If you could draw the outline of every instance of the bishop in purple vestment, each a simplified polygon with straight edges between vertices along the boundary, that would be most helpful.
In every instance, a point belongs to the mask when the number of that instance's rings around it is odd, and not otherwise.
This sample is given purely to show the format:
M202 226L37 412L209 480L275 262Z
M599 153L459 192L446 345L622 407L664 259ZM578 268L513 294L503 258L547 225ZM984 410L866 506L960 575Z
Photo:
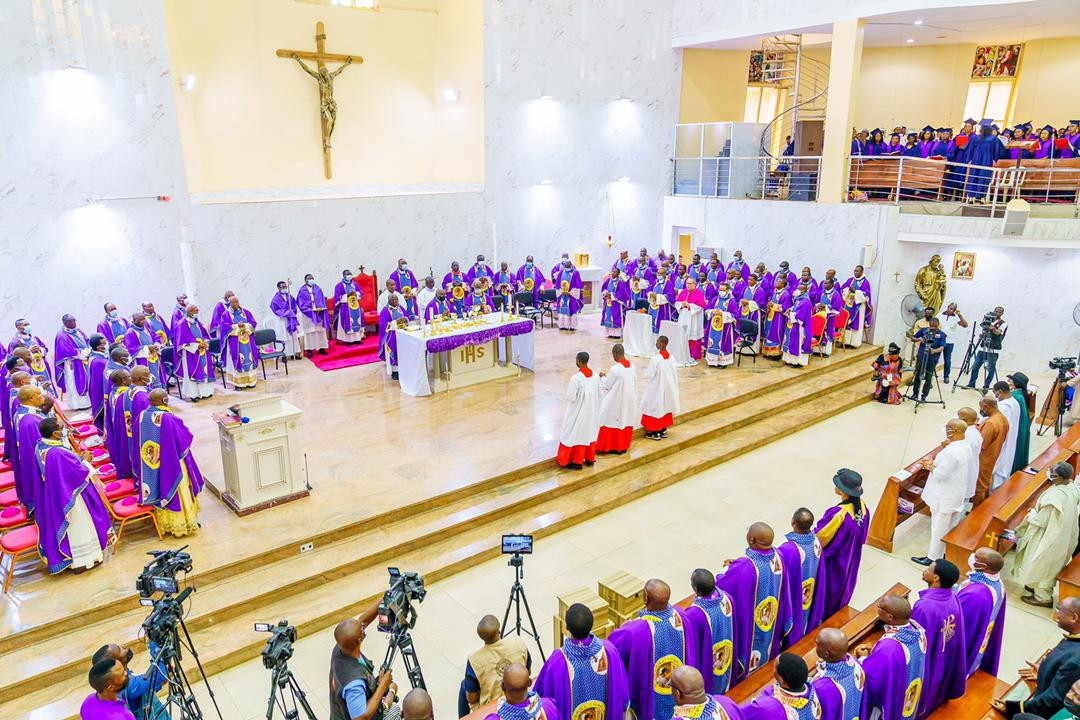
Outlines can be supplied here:
M63 327L55 336L54 345L54 366L57 375L56 380L58 386L63 393L64 404L67 409L82 409L90 406L88 364L90 351L89 338L78 328L76 319L73 315L65 314L62 319Z
M969 559L970 571L959 585L956 594L964 620L967 663L967 672L969 676L979 669L996 676L999 665L1006 606L1005 589L999 575L1004 561L1000 553L988 547L979 547Z
M827 618L847 606L856 585L863 547L867 537L869 525L869 512L862 500L862 478L857 472L845 468L837 471L833 478L836 494L840 496L841 502L827 510L819 520L814 531L822 547L822 553L818 577L823 586L815 595L815 603L821 602L820 617Z
M670 605L670 587L661 580L651 579L645 585L646 606L637 620L629 621L613 632L610 638L626 668L630 705L639 720L667 720L672 717L675 704L672 694L671 680L673 671L684 664L697 666L696 645L687 640L693 636L693 631L682 610Z
M123 338L129 326L128 321L120 315L115 304L111 302L106 302L104 306L105 315L102 321L97 325L97 332L105 336L111 344Z
M923 573L923 580L927 582L928 589L921 591L912 609L912 619L925 629L927 641L926 671L918 714L923 719L948 700L962 697L965 691L968 672L964 617L953 587L959 581L959 570L952 562L937 558Z
M566 627L570 635L559 649L553 650L537 676L533 687L541 697L552 700L558 709L559 716L548 720L574 720L587 713L596 718L621 719L630 705L629 692L625 669L618 651L611 642L597 638L592 634L593 615L587 606L576 602L568 608L565 619Z
M925 678L927 643L926 631L916 622L911 619L911 606L906 598L891 593L877 601L878 618L885 624L884 634L872 648L864 645L856 649L855 654L860 661L866 678L865 702L869 709L880 713L881 720L910 720L916 716Z

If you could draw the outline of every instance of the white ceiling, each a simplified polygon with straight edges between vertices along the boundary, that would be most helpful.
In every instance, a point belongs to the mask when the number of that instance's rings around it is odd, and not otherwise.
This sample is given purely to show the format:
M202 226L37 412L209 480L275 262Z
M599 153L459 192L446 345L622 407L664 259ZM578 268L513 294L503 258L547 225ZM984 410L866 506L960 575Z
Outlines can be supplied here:
M886 14L867 18L864 45L868 47L943 44L993 44L1016 43L1045 38L1080 36L1080 0L1031 0L1022 2L974 7L944 8ZM821 26L786 29L788 33L802 32L805 46L829 45L831 26ZM728 40L697 46L720 49L759 49L763 35Z

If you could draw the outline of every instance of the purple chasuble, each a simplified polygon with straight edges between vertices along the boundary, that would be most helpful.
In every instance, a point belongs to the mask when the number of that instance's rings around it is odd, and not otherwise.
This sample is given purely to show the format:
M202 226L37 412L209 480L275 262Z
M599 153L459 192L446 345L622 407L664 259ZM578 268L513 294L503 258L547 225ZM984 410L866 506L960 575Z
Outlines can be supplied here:
M586 640L565 639L562 649L556 649L545 663L536 678L533 688L539 695L553 701L559 712L557 720L580 720L583 714L589 714L594 718L617 720L623 716L630 703L626 672L617 649L610 642L591 636Z
M693 644L697 661L696 666L704 679L706 693L719 694L727 692L733 684L734 636L733 605L729 595L722 591L716 591L708 597L695 597L692 605L685 610L689 632L688 642Z
M966 688L967 670L967 652L963 614L953 589L931 588L919 592L919 598L913 605L911 618L925 629L927 640L926 669L918 716L924 718L948 700L962 697Z
M733 296L729 293L725 298L717 294L709 304L708 309L717 311L708 319L705 333L706 347L706 353L715 356L731 356L734 352L735 334L737 319L738 304ZM732 316L731 322L726 322L723 316L724 311Z
M1004 586L998 576L976 571L968 573L966 579L956 593L964 619L967 665L967 675L971 675L980 668L992 675L996 675L999 664L1006 605Z
M580 296L583 286L579 273L574 267L568 268L558 266L553 273L553 278L557 293L557 313L561 315L572 316L580 312L583 306ZM579 291L577 298L569 293L575 290Z
M57 384L65 392L71 391L78 395L87 394L88 390L87 362L79 355L85 350L89 348L89 341L86 335L80 330L63 328L55 337L54 346L54 366L57 371ZM75 386L74 388L66 388L66 382L65 363L70 363Z
M643 610L640 619L629 621L612 633L610 641L618 651L627 671L630 705L640 720L665 720L671 717L674 703L671 693L670 676L674 669L683 664L697 665L693 643L686 643L686 623L681 610L670 606L666 610L657 612ZM667 707L658 707L658 700Z
M253 332L257 326L251 313L245 309L241 308L234 310L230 308L221 315L219 326L219 334L222 339L222 361L225 367L230 367L238 373L244 373L254 371L258 364L259 352L253 340ZM233 335L233 328L244 324L249 327L239 327L237 332Z
M88 385L88 392L91 403L91 413L93 422L100 432L104 430L104 410L107 394L104 389L104 371L108 361L104 353L97 352L92 350L89 356Z
M614 329L623 327L625 311L630 301L630 295L628 283L622 281L615 277L611 277L605 282L602 293L603 299L603 307L601 321L602 327Z
M378 355L381 360L388 361L391 366L396 366L398 363L396 333L397 326L402 322L407 322L408 318L404 310L400 306L396 308L388 304L379 313L379 351Z
M38 551L46 561L50 574L65 570L71 564L72 558L68 536L68 518L77 498L81 497L93 521L101 548L106 547L108 534L111 528L111 518L99 492L91 484L89 470L77 455L57 441L41 439L35 451L39 471L47 478L36 513L36 518L39 529Z
M340 282L335 286L335 325L345 332L361 332L363 328L363 314L362 303L363 293L355 279L348 283ZM355 305L347 300L349 293L355 293ZM342 298L347 298L343 303Z
M191 451L193 436L184 423L165 407L156 406L143 413L140 419L139 437L141 442L139 455L140 471L140 481L137 486L141 504L178 512L182 509L179 492L185 468L189 477L191 495L196 498L203 486L203 478Z
M812 339L811 327L812 305L810 298L804 294L793 300L790 311L794 319L787 319L786 338L783 351L791 355L797 356L810 354L812 350Z
M177 323L174 329L176 360L179 371L184 377L196 382L213 382L215 378L214 368L210 360L209 349L209 333L199 319L184 318Z
M20 503L26 507L28 512L36 508L42 485L42 478L35 454L38 442L41 438L39 424L45 417L35 409L19 405L15 417L15 428L17 435L16 449L17 453L17 465L13 464L16 494Z
M786 288L782 291L776 290L772 293L771 301L776 307L771 306L766 313L763 326L764 346L778 348L784 344L786 323L786 314L792 305L791 295Z
M822 547L822 555L817 578L822 587L815 594L815 603L822 602L819 618L825 619L847 606L856 585L861 558L869 527L869 510L863 501L857 514L852 502L844 502L827 510L819 520L814 530Z
M518 292L527 292L533 295L533 303L537 303L539 293L545 282L544 274L535 265L530 266L523 264L517 271L515 276L518 288Z
M881 720L909 720L915 717L921 695L926 664L927 640L925 630L914 621L902 626L886 626L883 637L876 643L870 655L861 661L866 678L866 707L881 709Z
M552 699L542 698L536 691L529 691L525 703L517 704L508 703L504 696L498 700L496 712L486 716L485 720L556 720L558 716L558 709Z
M124 335L124 344L130 354L134 364L141 365L149 369L154 384L160 387L165 387L165 377L163 365L160 361L158 351L151 347L159 342L151 332L148 326L139 327L132 324ZM148 348L146 357L137 356L144 347Z
M819 659L812 682L821 704L824 717L833 717L837 720L865 720L868 716L865 690L866 686L866 675L860 663L850 654L840 661L831 663Z
M285 294L279 291L275 293L270 305L270 308L274 315L284 320L287 332L291 334L296 333L299 326L297 313L298 311L298 304L296 299L291 296L286 290ZM280 340L284 338L277 338Z
M112 389L108 402L110 408L106 433L106 445L111 461L115 468L118 479L133 478L130 457L131 417L125 413L124 402L128 386L119 386Z
M114 318L106 317L98 324L97 329L98 334L105 336L110 344L122 339L129 326L129 322L123 317L118 316Z
M796 613L795 627L800 637L818 626L823 619L820 615L821 602L817 604L815 613L814 597L819 588L818 579L822 546L813 532L804 534L792 532L785 535L787 542L780 547L791 545L791 553L798 558L800 563L801 581L800 603L801 613Z
M835 709L831 714L823 715L823 710L813 683L808 682L799 693L783 689L776 682L765 688L759 696L740 708L745 720L835 720L836 716Z
M849 277L841 287L842 292L851 289L850 301L846 306L850 315L848 323L848 329L859 330L858 323L858 305L855 301L854 292L859 291L863 292L866 299L864 315L864 327L870 327L873 310L871 289L869 280L864 275L859 278Z
M322 288L314 283L310 285L306 284L299 289L296 298L297 308L315 325L322 325L329 334L331 322L327 309L327 301Z
M139 481L141 467L140 452L141 445L139 436L141 415L149 406L149 390L144 386L131 385L125 393L123 400L125 417L130 417L131 431L128 442L129 458L133 475L137 485Z

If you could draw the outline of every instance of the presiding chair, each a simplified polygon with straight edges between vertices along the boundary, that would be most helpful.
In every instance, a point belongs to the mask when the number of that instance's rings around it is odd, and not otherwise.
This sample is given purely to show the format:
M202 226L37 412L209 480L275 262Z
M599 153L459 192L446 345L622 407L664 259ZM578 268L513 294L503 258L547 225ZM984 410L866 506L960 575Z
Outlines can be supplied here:
M276 332L273 328L255 329L253 336L253 342L259 349L259 358L264 378L267 379L266 369L265 365L267 360L273 360L277 369L279 362L283 363L286 375L288 375L288 357L285 351L285 342L276 338ZM266 352L263 347L272 347L272 351Z
M549 289L541 289L538 294L540 302L539 306L544 313L550 317L553 328L556 321L556 305L558 298L557 291L553 288Z

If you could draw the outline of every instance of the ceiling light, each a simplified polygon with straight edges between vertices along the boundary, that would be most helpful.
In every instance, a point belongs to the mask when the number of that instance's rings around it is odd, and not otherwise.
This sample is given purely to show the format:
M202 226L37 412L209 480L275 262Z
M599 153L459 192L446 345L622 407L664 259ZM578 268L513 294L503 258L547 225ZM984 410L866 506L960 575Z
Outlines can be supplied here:
M619 98L619 102L631 103L633 100L632 98L625 96L623 96Z
M194 89L196 82L196 77L192 74L187 74L184 78L182 84L184 90L190 92Z
M913 24L917 26L921 25L923 24L923 20L919 19L916 19Z
M915 42L915 39L913 38L909 38L905 41L909 44L911 44Z
M628 176L623 176L619 178L618 177L618 182L622 183L626 183L630 182L631 178Z
M456 89L452 88L448 88L443 90L443 98L448 102L457 102L460 98L461 93Z
M540 180L540 185L544 185L546 186L554 184L552 183L554 182L550 179L547 178Z

